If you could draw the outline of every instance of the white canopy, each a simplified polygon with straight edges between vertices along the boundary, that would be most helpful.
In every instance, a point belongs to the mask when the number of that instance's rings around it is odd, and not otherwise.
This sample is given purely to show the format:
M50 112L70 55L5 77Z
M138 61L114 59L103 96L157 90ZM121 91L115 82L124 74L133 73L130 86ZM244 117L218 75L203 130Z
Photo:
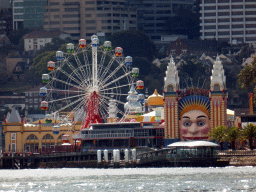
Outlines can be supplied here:
M176 142L168 145L168 147L198 147L202 146L209 147L216 147L220 145L217 144L212 142L206 141L179 141L181 142Z

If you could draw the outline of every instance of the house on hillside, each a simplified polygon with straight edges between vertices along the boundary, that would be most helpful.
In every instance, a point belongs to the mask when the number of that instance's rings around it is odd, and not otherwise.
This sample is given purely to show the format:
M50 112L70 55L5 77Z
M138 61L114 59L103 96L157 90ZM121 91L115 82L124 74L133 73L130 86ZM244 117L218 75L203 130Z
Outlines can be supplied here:
M15 80L24 79L24 72L29 68L29 64L28 64L25 62L18 62L16 65L16 66L13 71L13 76Z
M10 44L11 44L11 42L8 37L4 34L0 34L0 47Z
M22 67L23 72L28 69L29 69L29 66L31 66L33 62L33 58L34 58L38 55L34 52L20 52L16 51L11 53L10 53L5 60L6 65L7 69L7 74L9 77L14 75L14 76L19 74L20 72L20 71L19 66ZM17 65L19 62L24 63L24 69L21 64L19 65L18 65L17 71L16 69ZM19 78L19 77L17 78L18 80ZM18 72L19 70L19 73L16 72ZM14 78L16 79L16 77Z
M199 40L181 39L177 39L176 41L170 43L167 49L167 54L169 55L173 55L188 54L201 55L204 53L208 55L217 55L217 47L218 45L216 41L212 41L208 40L207 41Z
M37 51L44 47L47 43L51 43L52 39L54 38L58 38L65 39L69 37L72 38L72 36L66 33L64 33L60 31L34 31L24 36L24 50L27 51L31 51L35 50Z

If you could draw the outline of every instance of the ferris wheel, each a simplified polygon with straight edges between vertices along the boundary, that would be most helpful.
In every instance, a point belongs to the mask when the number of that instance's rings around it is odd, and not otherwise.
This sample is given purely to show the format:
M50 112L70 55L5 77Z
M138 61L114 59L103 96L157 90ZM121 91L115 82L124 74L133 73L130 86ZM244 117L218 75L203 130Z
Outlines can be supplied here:
M49 73L42 75L42 82L46 84L40 89L40 95L44 98L41 104L41 109L47 111L46 121L47 117L56 119L62 115L62 119L72 119L72 122L82 121L83 123L81 129L88 128L88 124L107 122L108 118L123 120L127 112L124 108L126 98L131 87L135 85L138 89L142 89L144 86L144 82L135 80L139 73L139 68L131 68L132 62L132 56L123 57L123 50L121 47L117 47L112 51L111 41L105 41L101 47L97 35L92 35L90 44L86 44L86 40L80 38L78 47L71 43L67 44L66 52L58 51L56 53L56 62L48 61L47 66Z

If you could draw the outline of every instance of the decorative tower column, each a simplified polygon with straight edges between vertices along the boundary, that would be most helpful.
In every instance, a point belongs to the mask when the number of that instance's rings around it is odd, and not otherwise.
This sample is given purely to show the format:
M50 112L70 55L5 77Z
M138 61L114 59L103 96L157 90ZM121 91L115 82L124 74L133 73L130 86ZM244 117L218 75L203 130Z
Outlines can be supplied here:
M227 107L227 100L228 96L226 88L226 78L224 74L224 71L222 63L220 60L219 56L217 56L215 63L213 66L211 80L209 96L210 100L211 98L210 106L211 114L210 125L211 129L212 129L218 126L227 126L227 113L226 115Z
M167 67L166 74L166 76L164 80L164 99L165 129L165 138L168 139L177 139L180 137L179 134L179 128L178 121L179 123L178 114L178 100L179 82L178 71L175 65L175 63L172 57L171 57L170 61Z

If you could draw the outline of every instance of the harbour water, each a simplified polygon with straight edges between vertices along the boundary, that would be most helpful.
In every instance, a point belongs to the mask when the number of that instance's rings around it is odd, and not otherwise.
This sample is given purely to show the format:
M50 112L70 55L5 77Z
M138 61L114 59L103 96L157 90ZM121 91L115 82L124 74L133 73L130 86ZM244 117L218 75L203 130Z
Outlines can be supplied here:
M230 191L256 191L256 167L225 167L223 168L132 168L110 169L66 168L58 169L34 169L12 170L0 170L0 192L5 191L12 192L16 191L29 192L39 191L43 192L64 191L70 192L81 191L101 191L99 192L108 191L114 192L127 191L209 191L219 191L223 192Z

